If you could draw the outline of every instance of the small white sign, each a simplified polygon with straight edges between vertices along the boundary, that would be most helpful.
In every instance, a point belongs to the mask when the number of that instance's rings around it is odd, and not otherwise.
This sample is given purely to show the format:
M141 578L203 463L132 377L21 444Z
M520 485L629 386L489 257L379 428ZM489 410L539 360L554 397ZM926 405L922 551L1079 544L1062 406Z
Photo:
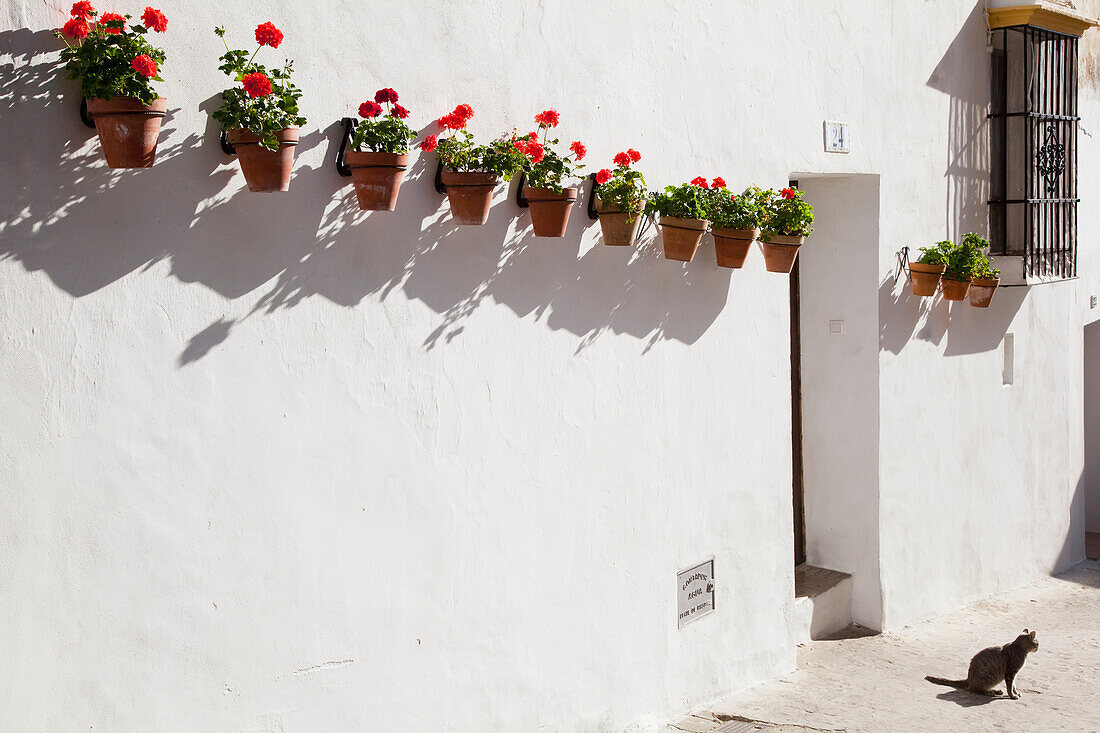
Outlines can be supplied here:
M830 121L826 120L823 125L824 135L824 148L825 152L838 153L850 153L850 135L848 123L844 122Z
M704 562L682 571L677 574L678 628L713 612L715 607L714 578L714 560L712 558Z

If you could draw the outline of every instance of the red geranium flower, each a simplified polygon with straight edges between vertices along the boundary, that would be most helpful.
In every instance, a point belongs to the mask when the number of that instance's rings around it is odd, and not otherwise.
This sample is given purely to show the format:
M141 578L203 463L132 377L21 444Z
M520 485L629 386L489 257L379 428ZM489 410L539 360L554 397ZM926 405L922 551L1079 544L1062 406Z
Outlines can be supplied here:
M86 0L81 0L74 3L71 9L71 17L76 19L87 20L94 16L97 13L91 3Z
M384 88L377 91L375 95L374 101L380 104L383 103L396 103L398 100L398 93L391 88Z
M466 126L466 119L462 118L459 114L453 112L439 119L439 123L444 129L457 130L463 130Z
M538 139L538 133L536 132L532 132L528 133L527 139L532 142L536 142Z
M242 80L243 88L250 97L255 98L262 97L272 93L273 89L270 79L263 73L258 72L245 75Z
M167 26L167 20L163 13L159 10L151 7L146 7L142 16L142 21L145 27L160 33L165 33Z
M475 114L471 106L467 104L458 104L452 114L464 121L468 121Z
M525 152L535 165L545 158L545 148L541 143L531 142L526 145Z
M596 173L596 182L601 185L607 183L612 177L612 172L608 169L602 169Z
M735 194L731 194L730 199L732 201L736 201L737 197L737 195Z
M262 46L267 45L273 48L278 48L284 37L283 33L279 30L269 21L258 26L255 31L255 38L257 43Z
M575 154L575 160L578 161L582 160L585 156L587 151L586 148L581 141L573 141L570 146L571 151Z
M62 32L67 36L74 39L82 39L87 37L90 31L88 23L84 20L80 18L72 18L63 25Z
M125 21L125 16L115 13L108 12L99 17L98 22L99 25L104 26L102 29L104 33L113 35L122 34L122 27L105 27L105 24L112 21Z
M640 161L641 157L641 153L634 149L629 149L626 151L629 156L632 162L636 162Z
M725 188L727 184L722 177L717 177L713 179L712 184L711 184L713 188Z
M438 147L438 137L435 135L428 135L422 143L421 142L420 148L426 152L432 152Z
M780 191L782 198L787 199L792 199L796 197L795 191L791 188L785 188Z
M529 142L523 139L513 140L513 147L520 152L526 155Z
M380 105L371 101L366 101L359 106L358 112L360 117L367 118L371 118L379 116L383 111Z
M614 156L613 161L616 165L624 167L631 165L632 160L627 152L620 152Z
M559 124L560 117L559 113L551 108L536 115L535 120L540 126L555 127Z
M408 117L410 113L407 109L402 106L398 104L394 104L392 108L391 115L400 119L404 119Z
M149 55L141 54L134 58L131 63L131 67L140 74L148 78L152 78L156 76L157 72L157 68L155 63Z
M700 176L701 177L697 177L690 182L691 184L705 189L709 187L706 179Z

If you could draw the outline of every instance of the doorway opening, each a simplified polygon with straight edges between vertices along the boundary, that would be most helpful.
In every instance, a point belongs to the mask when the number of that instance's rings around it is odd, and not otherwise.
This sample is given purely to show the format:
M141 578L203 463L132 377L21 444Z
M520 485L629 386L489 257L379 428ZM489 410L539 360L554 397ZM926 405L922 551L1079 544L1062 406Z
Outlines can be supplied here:
M1100 560L1100 321L1087 325L1084 329L1084 433L1085 461L1083 481L1084 485L1085 539L1086 558Z

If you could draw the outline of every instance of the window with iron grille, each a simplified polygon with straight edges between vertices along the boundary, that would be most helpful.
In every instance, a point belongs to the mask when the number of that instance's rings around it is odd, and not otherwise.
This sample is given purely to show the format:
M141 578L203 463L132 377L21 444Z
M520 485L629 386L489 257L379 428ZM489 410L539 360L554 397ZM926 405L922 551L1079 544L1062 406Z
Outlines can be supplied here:
M1025 276L1048 278L1076 277L1077 261L1077 223L1078 37L1028 25L992 29L992 88L990 117L991 162L990 237L992 254L1022 256Z

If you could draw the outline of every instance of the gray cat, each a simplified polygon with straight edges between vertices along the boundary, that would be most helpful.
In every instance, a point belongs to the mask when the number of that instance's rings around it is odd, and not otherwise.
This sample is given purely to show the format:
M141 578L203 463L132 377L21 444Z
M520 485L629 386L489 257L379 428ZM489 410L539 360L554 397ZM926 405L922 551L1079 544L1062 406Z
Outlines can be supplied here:
M992 647L984 649L973 657L970 663L967 679L951 680L926 675L926 680L938 684L969 690L970 692L992 696L1002 695L1001 691L992 689L1004 680L1009 698L1017 700L1019 696L1014 686L1015 677L1022 667L1028 654L1039 649L1035 631L1024 629L1023 634L1019 636L1011 643L1001 647Z

